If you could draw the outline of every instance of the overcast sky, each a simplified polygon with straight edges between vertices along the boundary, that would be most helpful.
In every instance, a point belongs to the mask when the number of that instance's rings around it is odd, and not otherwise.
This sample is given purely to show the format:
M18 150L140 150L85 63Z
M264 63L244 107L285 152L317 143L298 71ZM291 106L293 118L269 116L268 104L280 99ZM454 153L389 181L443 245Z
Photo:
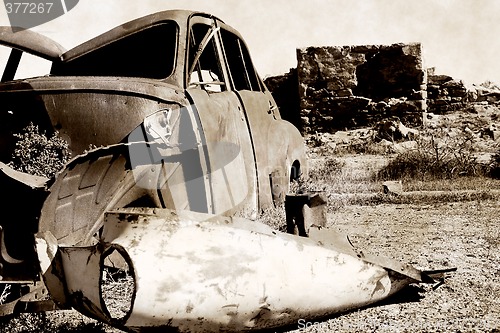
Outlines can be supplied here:
M402 42L421 42L423 46L425 66L436 67L439 74L448 74L467 83L481 83L487 80L500 83L500 1L496 0L135 0L80 0L77 6L66 14L50 22L31 29L49 36L67 48L71 47L129 20L157 11L176 8L200 10L212 13L239 31L247 42L255 64L262 77L284 73L296 65L296 47L343 45L378 44L390 44ZM0 15L1 25L10 25L4 9Z

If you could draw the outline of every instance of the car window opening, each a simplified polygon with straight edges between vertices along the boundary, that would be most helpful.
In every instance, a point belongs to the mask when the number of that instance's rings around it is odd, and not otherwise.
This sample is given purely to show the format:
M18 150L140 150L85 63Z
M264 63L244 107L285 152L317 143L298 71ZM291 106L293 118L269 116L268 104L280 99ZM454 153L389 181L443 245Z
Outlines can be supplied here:
M52 62L41 57L13 48L0 46L0 63L5 66L0 69L1 71L3 68L1 82L5 82L13 80L23 79L47 75L49 73Z
M225 90L225 84L223 78L220 61L217 52L217 48L214 36L219 29L212 26L201 24L196 24L192 26L191 35L191 42L190 49L191 51L189 56L190 62L190 69L188 73L189 85L192 86L198 86L207 91L208 92L220 92Z
M243 90L260 91L261 89L255 70L250 60L249 54L245 46L237 36L225 30L221 31L222 40L225 56L226 57L232 82L236 90Z
M137 77L156 79L165 79L173 73L175 65L177 45L177 26L175 22L164 22L126 36L68 61L54 64L51 74L61 76L104 76Z

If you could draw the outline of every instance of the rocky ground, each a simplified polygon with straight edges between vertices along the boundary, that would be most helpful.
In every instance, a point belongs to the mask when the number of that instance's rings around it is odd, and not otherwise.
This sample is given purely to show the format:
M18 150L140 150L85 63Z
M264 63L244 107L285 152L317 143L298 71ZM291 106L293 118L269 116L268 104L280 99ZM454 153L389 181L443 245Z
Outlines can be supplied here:
M406 126L397 118L388 118L371 127L362 128L331 133L319 133L308 135L307 139L314 152L338 152L365 153L383 155L398 153L417 148L421 141L432 136L440 145L456 144L461 140L468 139L473 146L475 153L485 159L490 154L498 149L500 140L500 107L484 103L475 103L462 110L447 114L424 113L424 126L419 129L410 128Z

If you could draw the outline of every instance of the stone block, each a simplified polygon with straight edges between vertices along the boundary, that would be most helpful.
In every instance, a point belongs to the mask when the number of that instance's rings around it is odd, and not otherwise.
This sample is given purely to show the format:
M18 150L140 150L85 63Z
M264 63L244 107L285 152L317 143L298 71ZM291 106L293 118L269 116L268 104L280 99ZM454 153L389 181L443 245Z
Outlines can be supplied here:
M387 181L382 184L383 186L383 190L384 194L400 195L403 194L402 181Z

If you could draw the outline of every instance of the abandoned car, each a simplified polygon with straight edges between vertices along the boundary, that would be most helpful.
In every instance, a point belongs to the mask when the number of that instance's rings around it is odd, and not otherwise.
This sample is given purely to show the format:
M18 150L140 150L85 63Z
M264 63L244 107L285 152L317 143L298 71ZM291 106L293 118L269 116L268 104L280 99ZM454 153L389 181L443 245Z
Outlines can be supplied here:
M281 119L276 103L255 70L245 43L237 31L212 15L182 10L158 12L126 23L68 51L49 39L29 30L13 32L7 26L0 30L0 43L12 49L0 83L0 179L7 194L2 203L0 273L3 285L11 287L11 299L0 306L0 314L73 308L88 316L130 332L168 326L183 331L251 330L287 325L306 317L319 317L376 302L394 293L409 283L433 281L431 276L410 266L361 254L348 243L327 229L310 228L306 237L277 232L255 220L261 210L283 203L291 182L306 171L305 145L296 127ZM20 133L32 123L47 136L56 135L65 141L71 158L55 176L44 177L13 169L9 163L16 149ZM105 291L109 273L124 271L131 281L122 311L117 311ZM50 61L50 74L17 79L20 62L25 53ZM307 285L323 292L309 292ZM295 282L300 275L307 284Z

